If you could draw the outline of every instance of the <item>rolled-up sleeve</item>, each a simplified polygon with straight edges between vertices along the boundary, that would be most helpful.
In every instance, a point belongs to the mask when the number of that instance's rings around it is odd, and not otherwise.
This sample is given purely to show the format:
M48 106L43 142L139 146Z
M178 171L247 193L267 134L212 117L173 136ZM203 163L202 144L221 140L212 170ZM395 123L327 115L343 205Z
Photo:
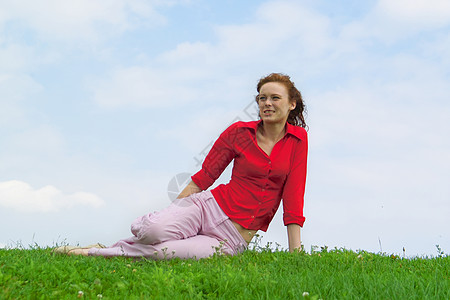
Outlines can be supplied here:
M286 225L294 223L303 226L305 219L303 213L304 201L304 197L306 181L307 164L308 144L307 135L305 133L305 137L298 141L295 147L291 163L291 169L287 177L283 191L282 197L283 201L283 217L284 225Z
M213 145L211 149L203 162L201 170L194 174L191 178L193 181L200 189L205 190L211 186L219 177L235 156L235 153L232 142L233 132L236 128L233 124L224 131L219 137Z

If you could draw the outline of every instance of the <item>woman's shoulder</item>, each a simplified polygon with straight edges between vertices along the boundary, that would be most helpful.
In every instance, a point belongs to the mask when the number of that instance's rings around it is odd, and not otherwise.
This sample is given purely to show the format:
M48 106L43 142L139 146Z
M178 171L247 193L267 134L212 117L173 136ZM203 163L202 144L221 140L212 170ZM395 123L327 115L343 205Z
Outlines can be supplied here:
M307 139L307 132L305 128L304 127L292 125L288 123L287 132L288 133L292 135L301 140L306 141Z
M246 122L242 121L238 121L231 124L221 133L220 138L223 140L234 141L238 138L243 138L243 136L251 135L255 135L256 130L258 122L256 121Z
M237 121L233 123L232 122L231 126L239 127L243 127L252 128L256 129L260 121Z
M225 131L234 131L245 128L248 128L256 130L258 125L259 121L236 121L229 125Z

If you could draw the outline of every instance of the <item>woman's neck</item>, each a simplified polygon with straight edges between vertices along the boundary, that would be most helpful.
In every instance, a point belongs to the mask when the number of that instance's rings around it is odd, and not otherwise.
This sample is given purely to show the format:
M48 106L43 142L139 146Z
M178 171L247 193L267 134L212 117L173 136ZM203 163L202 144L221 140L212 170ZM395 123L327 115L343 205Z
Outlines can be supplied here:
M284 136L285 132L285 124L281 123L276 123L266 124L262 123L261 129L261 133L265 138L274 142L278 141Z

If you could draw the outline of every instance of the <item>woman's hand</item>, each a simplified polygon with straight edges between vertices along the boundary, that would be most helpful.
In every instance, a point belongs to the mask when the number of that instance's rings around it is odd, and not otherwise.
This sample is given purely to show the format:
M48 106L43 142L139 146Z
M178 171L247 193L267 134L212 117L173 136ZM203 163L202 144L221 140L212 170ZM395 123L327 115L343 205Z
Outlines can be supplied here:
M289 251L291 252L300 251L301 249L301 237L300 232L301 228L300 225L296 224L288 224L287 226L287 230L289 247Z

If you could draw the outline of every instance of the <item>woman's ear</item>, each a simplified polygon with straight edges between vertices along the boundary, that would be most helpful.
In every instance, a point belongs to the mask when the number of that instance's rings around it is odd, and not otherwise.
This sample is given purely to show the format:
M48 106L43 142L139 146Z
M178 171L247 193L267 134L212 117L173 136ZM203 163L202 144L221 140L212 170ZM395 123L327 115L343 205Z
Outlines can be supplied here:
M290 110L294 110L296 107L296 102L292 102L291 105L291 106Z

